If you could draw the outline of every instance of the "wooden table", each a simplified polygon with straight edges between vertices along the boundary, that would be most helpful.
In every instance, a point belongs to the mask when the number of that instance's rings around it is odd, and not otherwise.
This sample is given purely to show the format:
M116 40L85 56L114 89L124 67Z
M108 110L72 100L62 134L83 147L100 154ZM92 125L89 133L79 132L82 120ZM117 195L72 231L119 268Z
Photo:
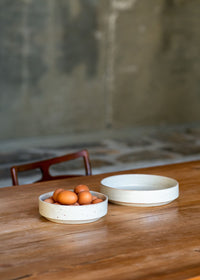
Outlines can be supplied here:
M0 279L4 280L33 279L57 279L105 279L118 279L122 280L129 279L171 279L187 279L200 275L200 161L184 163L111 173L79 178L66 179L23 186L9 187L0 189L0 208L1 212L0 249L1 254L0 261ZM59 187L72 188L81 183L87 184L91 190L99 190L100 180L107 176L126 173L136 173L161 175L171 177L179 181L180 187L180 195L178 199L167 205L147 208L123 206L108 204L108 215L93 223L77 225L56 224L49 221L39 215L38 208L38 196L43 193L54 190Z

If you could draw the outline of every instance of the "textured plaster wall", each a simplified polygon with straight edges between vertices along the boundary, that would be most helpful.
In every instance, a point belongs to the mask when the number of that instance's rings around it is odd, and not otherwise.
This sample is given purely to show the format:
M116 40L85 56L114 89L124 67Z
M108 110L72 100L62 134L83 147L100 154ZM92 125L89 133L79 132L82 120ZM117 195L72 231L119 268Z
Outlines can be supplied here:
M0 0L0 139L60 135L75 132L85 131L89 132L111 128L129 127L166 124L191 123L200 121L200 0L194 0L53 0L20 0L16 1L6 0Z

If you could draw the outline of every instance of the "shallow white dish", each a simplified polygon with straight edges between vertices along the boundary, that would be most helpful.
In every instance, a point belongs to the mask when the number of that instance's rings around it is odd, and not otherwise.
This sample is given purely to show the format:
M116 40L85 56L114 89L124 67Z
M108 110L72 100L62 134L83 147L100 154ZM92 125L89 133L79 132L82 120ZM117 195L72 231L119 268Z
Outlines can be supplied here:
M108 197L105 195L98 192L90 191L92 195L97 196L97 197L102 199L104 201L99 203L87 205L69 206L71 205L57 205L48 203L44 201L47 198L51 197L53 194L53 192L49 192L41 195L39 198L39 213L44 217L52 222L70 224L77 224L88 223L96 221L107 214L108 202Z
M125 174L123 175L119 175L107 177L102 180L100 189L101 193L103 193L108 196L109 201L116 204L134 206L143 206L141 207L150 206L158 206L163 205L169 203L179 197L179 186L178 182L174 179L162 176L155 175L137 174Z

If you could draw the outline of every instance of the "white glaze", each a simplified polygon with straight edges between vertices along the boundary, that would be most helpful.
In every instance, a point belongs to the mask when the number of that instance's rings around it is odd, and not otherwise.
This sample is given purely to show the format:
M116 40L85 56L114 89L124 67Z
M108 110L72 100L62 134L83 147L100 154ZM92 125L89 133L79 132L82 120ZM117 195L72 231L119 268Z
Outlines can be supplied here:
M156 175L136 174L127 174L121 175L112 176L105 178L101 181L100 191L109 197L109 201L114 203L132 206L155 206L167 204L175 199L179 197L179 185L177 181L171 178Z
M92 195L96 196L99 198L103 199L103 202L97 203L98 204L80 205L76 206L51 204L44 201L47 198L51 197L53 194L53 192L46 193L41 195L39 198L39 213L44 217L51 221L59 223L73 224L88 223L93 222L99 219L107 214L108 202L108 198L106 195L96 192L90 191Z

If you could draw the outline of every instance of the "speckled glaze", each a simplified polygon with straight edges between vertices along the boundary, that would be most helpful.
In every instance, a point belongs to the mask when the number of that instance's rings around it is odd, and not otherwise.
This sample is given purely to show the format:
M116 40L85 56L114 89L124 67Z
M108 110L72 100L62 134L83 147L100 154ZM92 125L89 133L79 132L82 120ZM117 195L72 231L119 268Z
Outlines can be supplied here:
M54 192L49 192L41 195L39 198L39 213L44 217L52 222L70 224L75 224L88 223L96 221L107 214L108 202L108 198L107 196L103 194L98 192L90 191L92 195L97 196L97 197L102 199L104 201L103 202L95 204L85 205L74 206L64 205L57 205L44 202L45 199L52 196Z
M177 181L171 178L156 175L138 174L128 174L126 175L120 175L112 176L102 179L101 184L100 191L108 196L110 202L117 204L131 206L139 206L143 207L148 206L158 206L163 205L169 203L179 197L179 185Z

